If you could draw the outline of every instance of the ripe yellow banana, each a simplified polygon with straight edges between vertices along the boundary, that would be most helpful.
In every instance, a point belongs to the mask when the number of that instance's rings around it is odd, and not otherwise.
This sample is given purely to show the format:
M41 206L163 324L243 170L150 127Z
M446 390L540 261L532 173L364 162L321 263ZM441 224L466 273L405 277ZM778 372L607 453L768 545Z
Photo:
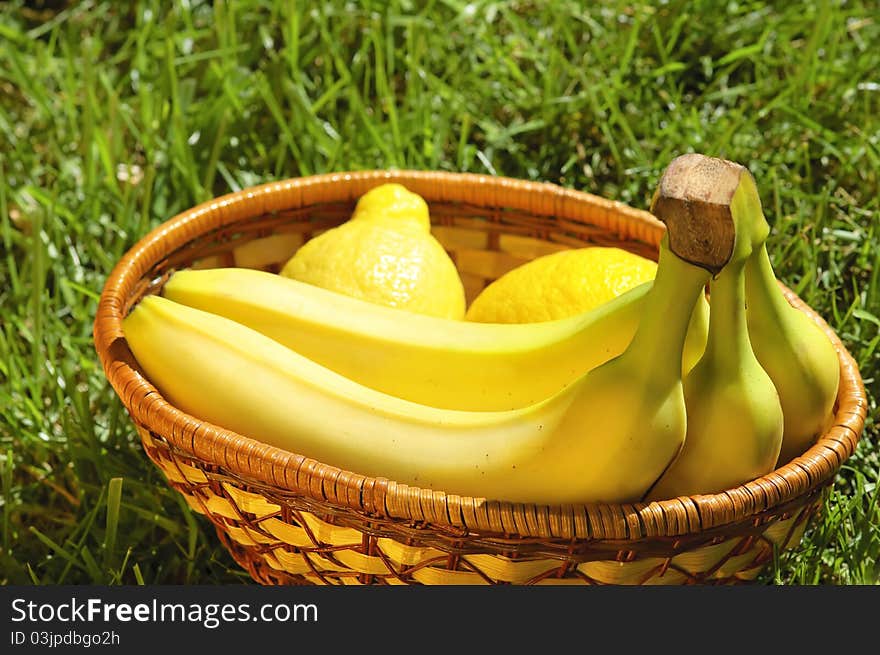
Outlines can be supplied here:
M180 270L171 276L161 293L176 302L224 316L252 328L332 370L369 387L411 401L440 408L481 411L497 411L520 408L550 397L591 369L619 355L627 347L646 308L646 298L653 282L648 282L584 314L558 320L525 324L489 324L451 320L387 307L266 272L239 268ZM709 311L705 296L699 297L692 317L682 360L683 371L690 370L705 347Z
M778 461L779 466L785 464L808 449L820 434L827 430L833 419L833 407L838 391L840 367L836 351L832 343L822 331L807 315L790 305L783 295L775 277L766 247L762 246L746 262L746 292L748 300L747 317L749 331L755 354L775 384L779 394L785 419L782 446Z
M590 371L551 397L524 408L490 413L432 408L380 392L346 378L240 323L157 296L146 296L123 321L123 330L130 348L150 381L178 408L198 418L279 447L361 474L391 478L397 482L459 494L519 502L555 503L635 501L641 497L679 451L685 437L686 419L681 379L682 353L689 321L710 273L675 256L663 241L656 277L646 296L637 331L622 355Z
M735 230L735 241L728 264L710 282L710 319L708 340L704 355L684 379L684 392L687 410L687 435L682 451L650 492L649 499L661 499L693 494L717 493L773 471L782 444L783 413L776 387L757 359L750 343L746 314L745 263L754 250L763 245L770 228L760 215L754 212L756 188L748 170L736 164L699 155L685 155L673 161L669 167L685 167L691 172L685 177L694 184L675 190L689 214L712 211L727 205ZM710 187L715 197L706 198L702 193Z

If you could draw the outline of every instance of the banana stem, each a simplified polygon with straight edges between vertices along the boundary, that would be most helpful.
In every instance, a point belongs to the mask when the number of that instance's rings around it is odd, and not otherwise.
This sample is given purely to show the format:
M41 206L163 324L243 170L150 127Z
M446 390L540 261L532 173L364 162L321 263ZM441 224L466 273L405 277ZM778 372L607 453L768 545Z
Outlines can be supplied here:
M779 289L766 246L766 244L762 244L748 259L746 263L746 277L747 297L751 299L756 306L760 306L762 320L772 324L780 324L782 315L790 306Z
M646 297L639 326L628 348L621 357L628 357L653 384L663 387L681 380L681 359L688 328L696 303L711 275L707 270L684 261L670 250L665 236L660 246L658 265L653 285Z
M754 357L748 333L746 310L745 262L731 262L710 284L710 301L711 315L705 356L716 365L719 370L732 371L737 369Z

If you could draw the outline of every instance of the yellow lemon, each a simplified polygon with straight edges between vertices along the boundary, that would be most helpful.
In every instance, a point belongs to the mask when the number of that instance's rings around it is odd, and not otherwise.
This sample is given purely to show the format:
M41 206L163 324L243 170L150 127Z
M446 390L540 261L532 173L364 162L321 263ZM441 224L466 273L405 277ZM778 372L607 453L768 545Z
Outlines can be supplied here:
M619 248L594 246L561 251L538 257L509 271L487 286L472 302L466 313L466 319L474 322L517 323L548 321L583 313L647 281L653 280L656 273L656 262Z
M282 268L281 275L372 302L418 313L463 320L466 304L464 288L456 267L444 248L432 234L428 207L424 199L397 183L387 183L371 189L360 198L350 219L305 243Z

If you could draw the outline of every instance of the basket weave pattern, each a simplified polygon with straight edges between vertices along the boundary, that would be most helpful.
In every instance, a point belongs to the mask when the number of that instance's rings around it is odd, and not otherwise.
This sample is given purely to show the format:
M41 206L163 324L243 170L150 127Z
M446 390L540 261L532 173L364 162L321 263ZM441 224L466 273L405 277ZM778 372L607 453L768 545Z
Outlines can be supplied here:
M651 215L619 203L553 185L477 175L404 171L325 174L255 187L199 205L156 228L125 254L107 280L95 320L95 345L108 379L132 418L148 456L194 510L208 517L235 560L262 584L635 584L732 583L754 579L778 551L796 547L822 502L836 472L858 445L867 412L865 391L855 362L830 327L791 291L781 287L791 303L818 323L835 345L841 365L841 381L833 426L806 453L766 476L724 492L649 503L546 506L479 499L400 485L391 480L367 477L264 444L191 417L169 404L141 373L121 333L121 319L144 294L157 290L172 271L185 266L241 266L277 271L299 244L348 218L359 196L383 182L400 182L429 202L434 232L456 262L470 301L486 284L512 268L544 253L589 244L617 246L655 259L663 226Z

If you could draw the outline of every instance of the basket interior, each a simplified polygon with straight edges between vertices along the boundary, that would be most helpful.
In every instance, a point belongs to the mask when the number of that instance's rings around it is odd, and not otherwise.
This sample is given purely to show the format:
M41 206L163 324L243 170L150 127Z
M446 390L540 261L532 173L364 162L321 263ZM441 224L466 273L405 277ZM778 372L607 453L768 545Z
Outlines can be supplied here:
M567 249L588 246L618 247L656 261L663 225L647 214L633 212L644 220L646 229L640 240L586 223L534 216L524 211L455 202L429 201L433 236L443 245L455 264L463 283L468 304L487 285L508 271L539 256ZM356 200L342 202L329 202L296 209L283 210L219 226L188 241L155 265L145 278L149 280L161 279L174 270L187 267L202 268L233 266L257 269L277 273L294 252L307 241L350 218ZM148 291L156 291L155 284Z

